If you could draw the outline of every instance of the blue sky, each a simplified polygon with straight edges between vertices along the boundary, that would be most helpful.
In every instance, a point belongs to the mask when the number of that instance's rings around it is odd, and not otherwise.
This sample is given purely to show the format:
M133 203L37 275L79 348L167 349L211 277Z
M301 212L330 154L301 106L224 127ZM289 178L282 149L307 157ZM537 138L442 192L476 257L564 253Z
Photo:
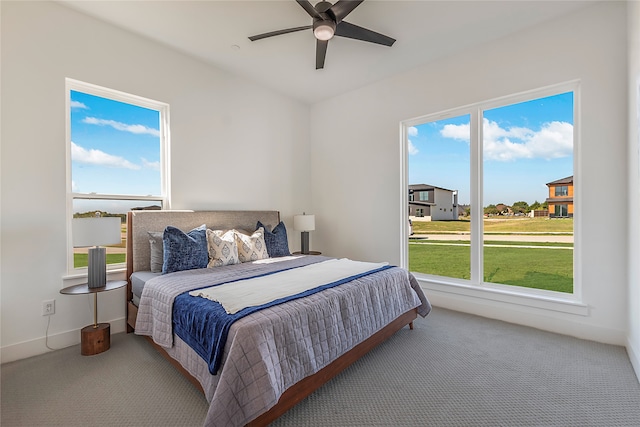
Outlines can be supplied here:
M71 91L71 146L72 168L72 191L82 193L102 193L124 195L161 195L160 158L160 112L76 91Z
M483 119L484 193L483 205L503 203L509 205L522 200L530 204L535 201L544 202L548 193L547 183L573 174L573 93L569 92L485 111ZM426 123L409 128L409 184L426 184L459 191L459 204L470 204L470 146L469 115L449 119Z

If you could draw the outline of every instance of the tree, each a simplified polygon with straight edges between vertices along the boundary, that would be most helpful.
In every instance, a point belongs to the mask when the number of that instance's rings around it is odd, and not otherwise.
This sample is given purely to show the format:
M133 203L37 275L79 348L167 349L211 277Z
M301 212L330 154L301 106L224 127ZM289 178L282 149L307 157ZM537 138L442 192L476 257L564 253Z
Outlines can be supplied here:
M498 215L500 212L496 206L497 205L490 204L484 208L484 214L491 215Z
M527 213L530 209L530 208L527 202L523 201L516 201L511 207L513 212L516 213Z

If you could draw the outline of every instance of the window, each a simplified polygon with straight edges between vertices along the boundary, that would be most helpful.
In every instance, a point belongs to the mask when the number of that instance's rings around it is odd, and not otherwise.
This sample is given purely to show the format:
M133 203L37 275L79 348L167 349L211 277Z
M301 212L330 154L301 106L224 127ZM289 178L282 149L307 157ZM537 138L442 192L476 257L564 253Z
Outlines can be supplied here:
M66 79L67 111L67 178L69 241L69 273L87 266L87 248L72 248L72 218L100 216L117 216L122 220L122 244L107 247L107 260L108 268L122 267L125 261L126 229L126 212L133 209L162 209L168 206L168 105L154 101L78 81Z
M406 151L406 185L412 187L421 184L434 185L436 209L431 209L430 221L413 221L413 235L409 237L405 259L410 271L440 283L473 285L505 289L522 288L522 292L551 292L574 294L573 200L574 190L574 101L578 85L572 83L487 102L404 122ZM561 204L552 203L552 194L563 198ZM550 194L548 184L561 181Z
M554 208L554 213L556 217L568 217L568 205L566 204L563 204L559 205L555 205Z
M459 279L471 279L471 256L469 239L470 223L468 219L458 221L457 210L454 215L453 208L454 193L469 204L470 190L470 165L469 128L470 114L461 115L451 114L451 116L431 121L426 121L408 128L409 188L431 188L431 190L419 191L418 201L410 202L409 211L416 213L413 223L414 238L410 239L408 258L409 270L416 272ZM423 205L429 202L429 207L420 207L420 201ZM433 231L431 233L420 232L423 230Z

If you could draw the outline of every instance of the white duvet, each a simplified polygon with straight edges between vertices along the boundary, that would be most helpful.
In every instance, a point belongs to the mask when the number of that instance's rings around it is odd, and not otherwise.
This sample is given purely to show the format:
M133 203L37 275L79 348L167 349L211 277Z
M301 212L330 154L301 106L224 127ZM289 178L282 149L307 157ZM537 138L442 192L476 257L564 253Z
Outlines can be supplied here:
M220 303L228 314L234 314L247 307L259 306L283 298L291 296L325 285L380 269L388 263L375 263L355 261L344 258L342 259L333 259L262 276L237 281L193 291L189 295L202 297Z

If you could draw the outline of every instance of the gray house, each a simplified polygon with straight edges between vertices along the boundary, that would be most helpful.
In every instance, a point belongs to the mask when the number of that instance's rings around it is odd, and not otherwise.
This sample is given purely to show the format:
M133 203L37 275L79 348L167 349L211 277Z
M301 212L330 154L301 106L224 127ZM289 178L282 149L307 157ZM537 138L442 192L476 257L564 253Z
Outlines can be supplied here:
M458 202L457 198L458 194L457 190L451 190L435 186L424 184L413 184L408 186L409 192L409 216L423 218L434 221L445 220L454 220L458 219Z

